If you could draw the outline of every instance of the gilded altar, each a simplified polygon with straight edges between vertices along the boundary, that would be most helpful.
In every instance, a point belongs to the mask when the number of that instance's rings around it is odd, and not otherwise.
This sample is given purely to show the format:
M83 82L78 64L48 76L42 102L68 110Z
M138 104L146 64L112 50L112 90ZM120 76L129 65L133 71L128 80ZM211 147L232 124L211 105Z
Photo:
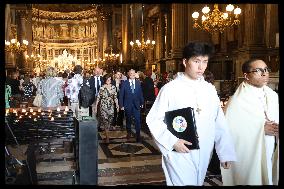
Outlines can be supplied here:
M98 58L98 54L97 17L97 12L95 7L89 7L89 10L85 10L74 12L56 12L45 10L41 10L41 6L32 8L32 35L33 41L32 50L33 54L41 54L41 59L34 63L35 70L42 71L48 66L53 66L62 71L67 68L70 69L75 64L79 64L84 68Z

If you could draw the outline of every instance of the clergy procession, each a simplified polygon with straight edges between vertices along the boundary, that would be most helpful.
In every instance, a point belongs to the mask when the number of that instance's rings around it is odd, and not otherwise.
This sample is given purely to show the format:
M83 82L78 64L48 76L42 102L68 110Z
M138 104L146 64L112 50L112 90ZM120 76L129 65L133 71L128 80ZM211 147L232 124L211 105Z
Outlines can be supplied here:
M279 161L279 128L279 109L278 94L267 86L270 70L264 61L259 59L250 59L242 64L242 71L245 79L237 88L224 107L221 107L220 99L214 85L212 73L206 70L214 51L212 44L204 42L190 42L183 48L183 60L184 72L179 72L174 75L165 77L161 83L159 74L148 70L144 73L130 68L126 74L117 69L112 75L98 67L93 70L93 75L88 70L84 70L79 64L75 66L73 72L63 74L64 78L60 79L53 67L48 68L44 76L35 83L26 76L21 87L19 81L15 78L7 79L6 92L6 108L15 107L15 102L11 102L11 91L23 90L23 95L21 100L31 106L36 106L44 108L55 107L62 105L70 108L73 113L73 117L81 121L84 116L90 116L98 121L98 131L104 133L106 145L110 143L109 131L120 130L127 130L127 142L134 136L137 143L142 143L141 130L141 120L146 118L146 124L154 141L162 155L160 159L167 186L183 186L187 185L202 186L204 182L213 153L217 156L220 163L222 182L224 186L244 185L278 185ZM178 111L170 121L166 121L169 113ZM12 98L17 99L19 94L12 92ZM35 90L36 98L31 102L33 90ZM151 106L145 112L146 106L149 101ZM183 113L188 108L193 111ZM131 132L133 126L135 133Z
M183 65L186 71L178 73L176 78L162 87L146 119L147 124L156 143L162 154L162 165L166 180L167 186L178 186L191 185L202 186L205 178L206 173L214 146L220 161L222 180L224 186L245 185L278 185L279 161L278 131L279 123L279 109L278 94L267 86L270 70L263 60L256 59L248 60L242 65L242 69L245 79L240 85L227 103L223 113L215 87L204 80L203 75L213 51L212 45L200 42L192 42L185 46L183 50ZM194 116L199 143L199 149L189 150L185 145L191 145L192 138L180 138L168 130L169 126L176 127L174 123L169 125L164 122L166 112L189 107L194 109ZM188 123L185 128L177 132L185 132L190 128L189 132L193 132Z

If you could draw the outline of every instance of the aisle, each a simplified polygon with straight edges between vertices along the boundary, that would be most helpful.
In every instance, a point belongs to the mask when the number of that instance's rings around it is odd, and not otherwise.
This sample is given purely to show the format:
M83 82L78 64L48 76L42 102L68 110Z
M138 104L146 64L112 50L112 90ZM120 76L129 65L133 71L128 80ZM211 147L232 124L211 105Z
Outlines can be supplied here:
M165 179L161 165L161 156L147 129L144 124L141 131L142 143L136 143L134 136L128 143L126 140L126 131L110 131L110 144L103 143L104 134L99 131L98 162L98 185L104 186L127 185L165 185ZM42 155L37 154L36 163L36 169L39 185L72 185L72 176L75 170L74 153L68 150L68 145L64 147L62 139L57 139L50 143L52 151L43 153ZM218 186L222 185L221 176L208 171L204 184L206 186ZM20 160L24 159L23 152L27 149L27 145L21 145L21 150L17 149L10 146L11 152L17 156Z
M99 155L98 153L99 163L98 167L99 169L99 173L98 184L103 186L126 185L144 184L151 185L166 185L165 179L161 165L161 155L151 137L144 124L141 133L142 138L142 143L136 143L133 137L130 142L126 142L126 131L110 131L110 143L106 145L103 141L104 136L100 131L99 136ZM205 186L218 186L222 185L221 176L212 174L208 170L207 176L204 183ZM134 134L135 132L133 129L132 131Z

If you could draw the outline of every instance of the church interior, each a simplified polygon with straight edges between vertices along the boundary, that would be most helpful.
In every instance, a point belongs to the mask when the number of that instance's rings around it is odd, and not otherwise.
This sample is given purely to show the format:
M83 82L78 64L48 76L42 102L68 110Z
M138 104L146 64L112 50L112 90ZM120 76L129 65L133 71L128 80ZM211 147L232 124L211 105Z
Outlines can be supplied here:
M130 68L143 72L150 70L162 76L184 71L182 55L183 48L189 41L202 41L212 43L215 49L214 55L210 58L207 69L214 75L213 83L217 91L222 107L234 93L237 87L244 79L242 71L242 65L247 59L257 58L263 60L271 70L268 86L278 93L280 59L279 52L279 27L278 4L234 4L229 9L226 4L186 4L182 3L150 4L130 3L126 4L5 4L5 70L7 78L17 71L19 76L28 74L39 75L50 66L55 67L58 71L73 70L75 65L81 65L84 71L89 71L99 67L107 73L114 73L118 70L125 74ZM41 121L23 122L20 126L18 117L28 113L34 115L41 112L37 107L28 106L20 101L15 107L6 108L5 125L5 166L5 182L9 185L17 184L24 185L28 184L39 185L91 185L108 186L131 185L167 185L161 163L161 153L156 145L146 123L147 105L141 113L141 131L142 143L136 143L134 137L130 141L126 139L127 134L126 130L110 129L110 143L104 143L104 132L89 129L88 121L93 124L96 120L78 120L72 117L72 112L63 106L51 110L54 115L65 112L64 118L50 122L47 113L51 114L50 110L42 111L47 115ZM220 163L215 151L212 156L203 186L222 186L222 178L220 172ZM93 155L87 159L86 154ZM208 7L210 12L205 13ZM131 132L135 133L134 126Z

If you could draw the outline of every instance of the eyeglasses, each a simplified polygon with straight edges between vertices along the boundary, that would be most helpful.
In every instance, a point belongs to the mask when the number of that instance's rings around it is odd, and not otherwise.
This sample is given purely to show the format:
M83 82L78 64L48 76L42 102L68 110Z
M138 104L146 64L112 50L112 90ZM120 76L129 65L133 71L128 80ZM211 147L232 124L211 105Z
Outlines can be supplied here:
M260 76L261 76L265 73L270 73L271 71L271 69L267 68L262 69L264 68L255 68L255 69L249 72L246 73L255 73L259 75Z

